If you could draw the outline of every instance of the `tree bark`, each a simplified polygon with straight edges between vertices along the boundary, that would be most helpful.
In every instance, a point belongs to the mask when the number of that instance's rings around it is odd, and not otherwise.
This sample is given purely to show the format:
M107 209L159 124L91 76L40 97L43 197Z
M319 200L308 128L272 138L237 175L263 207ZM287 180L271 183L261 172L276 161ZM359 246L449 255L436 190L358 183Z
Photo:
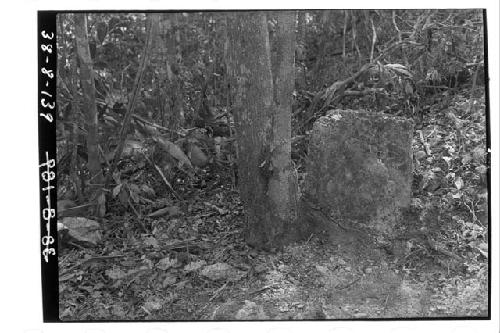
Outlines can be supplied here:
M293 181L290 153L290 130L291 96L293 88L293 48L294 32L289 30L295 21L290 17L290 13L280 15L281 31L286 33L278 37L280 57L275 92L273 82L268 29L266 15L262 12L248 12L244 14L233 14L228 16L229 62L230 75L235 92L234 105L238 145L239 189L246 213L246 242L253 246L266 249L279 247L291 239L290 228L296 214L296 193L296 185Z
M72 127L70 137L70 141L72 144L72 148L70 168L70 176L73 181L75 188L75 193L80 203L83 201L83 192L81 179L78 175L79 167L77 150L79 142L78 137L78 125L79 103L80 98L77 90L77 61L76 56L74 53L70 61L71 71L70 88L71 94L73 99L71 103L71 114L67 116L72 124Z
M86 14L74 14L75 28L75 36L78 56L80 64L80 79L82 87L84 109L87 110L87 119L86 123L87 131L87 141L88 167L90 174L90 184L102 185L102 171L99 158L98 149L98 122L95 95L95 88L92 62L87 34L87 19Z
M307 54L306 49L306 24L307 26L306 17L306 12L300 9L297 14L297 29L296 44L296 57L297 75L295 79L296 85L298 89L305 89L307 85L306 82L306 78L307 68L305 63Z
M164 121L165 125L172 130L176 131L183 123L184 116L181 84L178 77L179 71L179 67L177 63L177 45L179 41L179 34L176 28L177 20L176 14L166 14L170 17L165 19L164 26L168 29L166 29L164 45L166 50L166 55L167 61L166 65L168 82L167 87L167 106L166 119Z
M294 67L295 31L296 13L292 11L279 11L277 15L277 28L275 40L276 46L276 63L272 65L276 68L274 80L274 102L275 106L272 118L272 136L270 144L271 150L271 164L273 168L273 173L269 183L269 197L277 216L275 222L285 238L293 234L295 223L297 219L297 175L291 159L291 114L293 98L295 72Z

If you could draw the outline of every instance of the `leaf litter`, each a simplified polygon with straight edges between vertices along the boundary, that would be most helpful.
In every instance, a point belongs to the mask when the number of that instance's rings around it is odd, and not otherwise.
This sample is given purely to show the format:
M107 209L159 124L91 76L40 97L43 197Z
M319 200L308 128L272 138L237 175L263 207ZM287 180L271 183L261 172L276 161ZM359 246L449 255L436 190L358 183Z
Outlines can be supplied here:
M185 200L170 197L160 190L164 184L160 178L142 189L151 199L136 204L142 212L153 212L142 221L146 229L140 227L136 215L127 212L114 216L104 223L101 242L93 248L79 247L65 249L60 256L60 312L62 320L261 320L379 318L469 316L483 316L487 314L488 256L487 202L486 175L488 170L485 137L484 96L470 113L467 101L458 94L451 105L458 121L449 122L448 114L432 109L429 122L416 133L413 148L416 156L412 207L406 222L401 227L406 237L397 244L373 244L364 250L333 235L318 235L301 244L293 244L276 253L259 252L247 246L241 236L244 224L242 206L226 172L213 166L205 166L213 169L193 177L212 177L199 183L204 186L184 185L176 189ZM188 164L183 155L177 153L176 157L181 163ZM107 257L118 256L109 259L86 261L90 258ZM172 149L168 142L163 142L164 149Z

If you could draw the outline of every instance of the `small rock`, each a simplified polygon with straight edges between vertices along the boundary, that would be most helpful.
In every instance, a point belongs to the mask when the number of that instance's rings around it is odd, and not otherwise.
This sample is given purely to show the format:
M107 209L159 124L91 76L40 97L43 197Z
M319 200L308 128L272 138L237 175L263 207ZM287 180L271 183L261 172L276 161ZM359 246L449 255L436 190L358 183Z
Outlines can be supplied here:
M143 305L145 309L146 309L149 311L153 311L158 310L162 308L162 304L160 300L154 298L150 300L147 300Z
M418 151L415 153L415 157L418 161L419 160L423 158L426 157L426 153L423 151Z
M217 263L206 267L201 271L201 275L206 277L214 281L221 280L237 281L241 279L245 274L245 273L235 268L228 264L224 263Z
M369 315L368 314L363 312L358 312L360 313L356 313L352 315L356 318L365 318Z
M258 274L262 273L266 271L267 271L267 269L266 265L262 264L259 264L255 266L255 272Z
M316 265L315 267L318 272L319 272L323 275L328 275L329 273L329 271L327 267L319 265Z
M275 316L272 320L277 320L281 321L288 320L299 320L303 318L296 318L296 315L295 318L292 314L288 313L279 313L279 314Z
M245 301L245 305L236 313L235 318L237 320L266 320L270 318L265 314L265 313L262 305L258 305L254 302L246 300Z
M322 320L327 318L325 314L322 309L318 309L314 312L313 319L315 319Z
M373 271L374 270L370 267L366 267L364 271L366 274L371 274Z
M289 310L288 304L284 304L280 306L279 309L280 312L288 312Z

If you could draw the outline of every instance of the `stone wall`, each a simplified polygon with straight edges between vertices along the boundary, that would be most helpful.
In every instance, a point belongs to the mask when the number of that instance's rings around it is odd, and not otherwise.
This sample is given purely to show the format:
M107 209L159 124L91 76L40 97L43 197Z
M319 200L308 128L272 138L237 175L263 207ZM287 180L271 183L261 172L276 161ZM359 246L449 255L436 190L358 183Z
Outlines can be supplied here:
M333 223L337 222L347 227L365 228L388 235L392 235L403 208L409 206L411 199L412 167L412 152L411 145L413 133L413 125L411 121L403 118L379 113L348 110L332 110L315 122L309 147L307 173L303 198L319 209Z

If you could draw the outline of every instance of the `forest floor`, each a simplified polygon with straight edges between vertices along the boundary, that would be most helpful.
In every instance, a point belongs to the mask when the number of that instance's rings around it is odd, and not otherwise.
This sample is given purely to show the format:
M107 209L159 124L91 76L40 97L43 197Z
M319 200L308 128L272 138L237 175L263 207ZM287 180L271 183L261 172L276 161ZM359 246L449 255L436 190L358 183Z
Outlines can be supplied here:
M428 121L415 131L414 151L418 158L412 205L416 213L404 223L408 235L387 247L370 241L361 234L333 229L323 234L311 236L308 241L288 246L281 251L261 252L246 246L243 237L243 208L226 170L218 169L214 166L197 176L197 181L178 188L183 200L158 198L143 207L143 217L139 222L136 215L127 211L109 216L103 223L103 245L92 248L80 247L62 250L59 259L60 293L60 319L66 320L289 320L448 317L483 317L488 315L488 223L481 211L479 201L466 198L484 198L484 189L479 185L484 170L478 168L486 164L477 147L485 147L484 97L470 108L468 101L459 96L450 102L457 110L458 120L451 122L446 113L433 109ZM146 214L162 207L172 207L168 215L148 218Z

